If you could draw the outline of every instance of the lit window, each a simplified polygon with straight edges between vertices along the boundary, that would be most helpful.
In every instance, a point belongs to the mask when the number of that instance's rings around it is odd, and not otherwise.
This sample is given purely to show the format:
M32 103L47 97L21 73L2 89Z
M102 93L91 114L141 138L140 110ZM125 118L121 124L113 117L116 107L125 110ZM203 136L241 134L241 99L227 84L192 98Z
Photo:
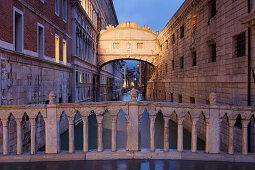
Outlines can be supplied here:
M79 72L79 82L82 83L82 74L83 73Z
M63 64L66 65L67 63L67 47L66 42L67 41L63 40Z
M138 49L142 49L143 47L143 43L137 43L137 47Z
M58 35L55 35L55 59L56 63L59 63L59 39Z
M192 28L194 31L197 27L197 14L194 14L192 17Z

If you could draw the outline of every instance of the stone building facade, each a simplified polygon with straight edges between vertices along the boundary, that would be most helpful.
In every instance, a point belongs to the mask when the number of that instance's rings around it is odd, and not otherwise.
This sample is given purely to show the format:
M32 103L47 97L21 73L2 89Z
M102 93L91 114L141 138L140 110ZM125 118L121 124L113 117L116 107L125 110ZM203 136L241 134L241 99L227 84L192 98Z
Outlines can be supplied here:
M255 105L255 79L254 75L255 36L254 18L255 6L254 1L246 0L204 0L186 0L180 8L167 24L158 37L161 45L161 63L155 73L149 81L147 88L147 99L150 100L205 104L209 104L209 94L214 91L217 95L217 102L221 105ZM227 120L224 119L222 123L222 143L227 143L226 139L228 126ZM255 129L253 119L249 126L251 143L255 140L254 133ZM241 128L235 127L235 132L241 135ZM235 140L241 140L241 136L235 135L240 138ZM186 128L190 127L186 123Z
M4 0L0 2L0 76L0 105L48 104L48 96L51 91L54 91L56 103L81 102L85 101L108 100L114 99L120 94L121 88L120 83L122 81L119 62L110 63L100 70L98 70L97 63L97 40L100 30L105 28L108 24L117 25L118 22L112 1L90 0L79 1L73 0L23 0L19 1L15 0ZM24 115L22 122L23 150L29 149L30 141L30 121L28 116ZM17 146L15 139L17 125L12 115L10 115L9 122L12 126L9 136L10 140L10 151L14 152ZM38 116L37 137L37 148L44 146L44 140L40 134L44 132L44 122L42 118ZM112 86L111 90L106 93L107 81L111 82L108 86ZM67 130L67 124L62 124L61 128ZM101 87L106 89L100 90L95 90ZM2 128L0 128L0 134L2 134ZM0 151L2 146L0 143Z

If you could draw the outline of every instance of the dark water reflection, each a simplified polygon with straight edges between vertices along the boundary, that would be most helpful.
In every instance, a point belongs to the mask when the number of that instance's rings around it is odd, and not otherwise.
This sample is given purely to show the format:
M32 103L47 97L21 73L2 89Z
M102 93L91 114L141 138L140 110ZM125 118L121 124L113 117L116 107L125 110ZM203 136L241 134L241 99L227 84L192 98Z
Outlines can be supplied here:
M255 164L249 163L240 163L218 162L196 161L189 161L167 160L118 160L116 161L76 161L54 162L45 162L23 163L0 163L0 169L3 170L61 170L83 170L87 169L92 170L148 170L189 170L233 170L231 169L240 170L255 170Z

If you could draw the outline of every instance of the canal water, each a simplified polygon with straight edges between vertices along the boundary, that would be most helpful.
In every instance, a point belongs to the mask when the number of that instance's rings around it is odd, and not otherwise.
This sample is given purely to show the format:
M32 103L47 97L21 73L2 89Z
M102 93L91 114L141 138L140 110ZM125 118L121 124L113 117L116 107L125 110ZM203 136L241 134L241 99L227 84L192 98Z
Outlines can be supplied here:
M141 149L148 149L149 147L150 136L149 132L150 126L148 111L144 111L142 118L140 120L139 125L141 141ZM117 149L125 149L126 145L126 121L124 112L120 110L117 120ZM89 116L88 122L89 150L97 150L97 124L96 117L93 113L93 115ZM158 114L155 121L155 145L156 149L163 149L163 142L164 122L162 114ZM104 149L111 149L111 118L110 114L106 112L104 116L103 123L103 145ZM177 124L170 120L169 125L169 149L177 149ZM75 150L82 150L83 146L83 125L81 121L80 123L75 126ZM184 129L183 134L183 144L185 150L190 150L191 146L191 134ZM68 150L68 131L61 135L61 150ZM198 138L197 142L198 150L205 150L205 145L204 141L203 141ZM132 98L130 96L127 92L120 97L120 101L128 101Z

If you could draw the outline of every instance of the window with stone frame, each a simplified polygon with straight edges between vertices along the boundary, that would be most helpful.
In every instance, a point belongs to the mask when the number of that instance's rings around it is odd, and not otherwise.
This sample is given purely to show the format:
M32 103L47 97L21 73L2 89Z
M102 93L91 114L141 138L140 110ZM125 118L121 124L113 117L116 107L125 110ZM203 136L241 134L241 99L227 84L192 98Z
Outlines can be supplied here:
M180 38L183 38L184 36L184 26L183 24L180 28Z
M196 51L192 51L192 66L196 66L197 64L197 55Z
M178 96L178 102L181 103L182 103L182 95L180 93Z
M216 0L212 0L208 2L209 12L209 20L215 16L216 14Z
M211 63L212 62L216 62L216 56L217 58L216 49L216 43L213 43L209 45L209 53L210 57L208 62Z
M235 47L234 45L235 51L235 57L240 57L245 56L246 41L245 32L243 32L239 34L234 37L234 41Z
M184 56L180 57L180 68L183 69L184 67L184 57L182 57Z

